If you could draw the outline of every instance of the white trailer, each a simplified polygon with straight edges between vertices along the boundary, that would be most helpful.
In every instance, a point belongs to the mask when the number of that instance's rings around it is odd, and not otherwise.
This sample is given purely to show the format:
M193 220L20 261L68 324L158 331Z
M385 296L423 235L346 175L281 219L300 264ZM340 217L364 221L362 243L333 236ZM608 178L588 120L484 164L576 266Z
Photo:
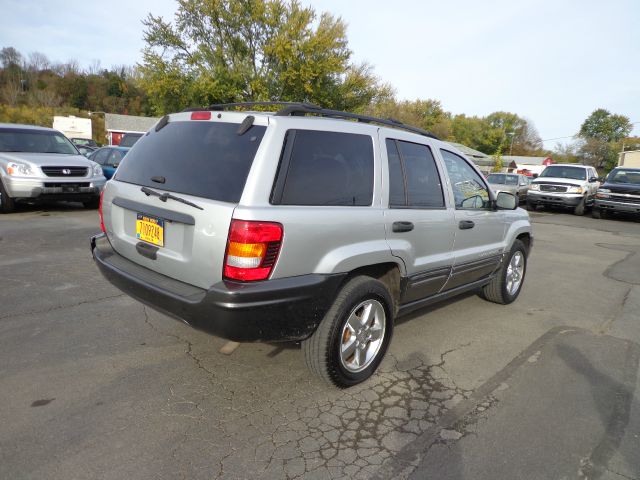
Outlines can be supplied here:
M73 116L64 117L62 116L54 116L53 123L53 128L59 130L68 138L75 138L92 139L92 124L90 119L81 118Z

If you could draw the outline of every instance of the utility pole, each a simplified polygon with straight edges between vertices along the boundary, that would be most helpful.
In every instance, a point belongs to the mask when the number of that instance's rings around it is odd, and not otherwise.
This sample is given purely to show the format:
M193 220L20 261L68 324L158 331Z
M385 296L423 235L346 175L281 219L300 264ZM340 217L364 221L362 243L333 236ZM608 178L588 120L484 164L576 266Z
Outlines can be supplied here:
M512 153L513 144L515 136L515 131L511 131L513 132L509 132L506 134L511 136L510 149L509 154L511 157Z

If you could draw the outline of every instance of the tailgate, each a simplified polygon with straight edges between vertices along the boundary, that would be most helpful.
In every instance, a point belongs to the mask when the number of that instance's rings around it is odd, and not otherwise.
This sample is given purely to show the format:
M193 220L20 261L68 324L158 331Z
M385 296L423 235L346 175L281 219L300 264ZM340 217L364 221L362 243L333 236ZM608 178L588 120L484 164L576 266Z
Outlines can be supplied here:
M108 237L114 249L121 255L134 262L164 275L206 289L221 280L228 231L235 204L194 197L182 194L178 196L199 205L203 210L168 199L165 203L157 197L144 195L140 186L110 180L105 190L103 202L104 221ZM151 228L141 223L153 224ZM151 232L141 231L148 228ZM165 191L154 189L161 193Z
M121 255L154 271L192 285L207 289L221 280L228 233L233 212L241 197L247 177L266 129L266 118L250 118L244 113L235 112L213 115L209 112L185 112L165 117L136 143L122 160L113 179L107 184L103 200L104 221L108 237L114 249ZM238 129L238 124L249 118L248 128Z

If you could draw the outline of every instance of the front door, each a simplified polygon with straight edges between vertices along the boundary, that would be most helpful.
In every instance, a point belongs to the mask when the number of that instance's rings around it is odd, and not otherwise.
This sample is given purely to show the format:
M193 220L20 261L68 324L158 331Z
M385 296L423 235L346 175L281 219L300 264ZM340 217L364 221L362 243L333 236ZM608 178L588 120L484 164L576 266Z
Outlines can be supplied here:
M504 247L503 242L506 225L503 211L493 209L488 186L476 169L464 158L450 151L441 149L440 153L447 171L455 205L455 218L454 263L451 275L443 290L448 290L480 280L492 274L499 265Z

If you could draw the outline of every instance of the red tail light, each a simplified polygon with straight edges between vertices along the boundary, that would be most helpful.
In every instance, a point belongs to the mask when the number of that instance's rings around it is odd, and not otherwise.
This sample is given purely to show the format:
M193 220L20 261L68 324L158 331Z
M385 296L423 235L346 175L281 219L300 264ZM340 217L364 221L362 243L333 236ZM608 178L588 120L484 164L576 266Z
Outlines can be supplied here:
M229 233L224 264L224 278L243 281L265 280L269 277L277 259L280 249L283 236L283 227L280 223L237 220L232 220Z
M211 112L209 111L196 111L191 113L191 120L210 120L211 118Z
M107 233L104 225L104 221L102 208L103 200L104 190L102 190L100 195L99 208L100 228L103 233Z

